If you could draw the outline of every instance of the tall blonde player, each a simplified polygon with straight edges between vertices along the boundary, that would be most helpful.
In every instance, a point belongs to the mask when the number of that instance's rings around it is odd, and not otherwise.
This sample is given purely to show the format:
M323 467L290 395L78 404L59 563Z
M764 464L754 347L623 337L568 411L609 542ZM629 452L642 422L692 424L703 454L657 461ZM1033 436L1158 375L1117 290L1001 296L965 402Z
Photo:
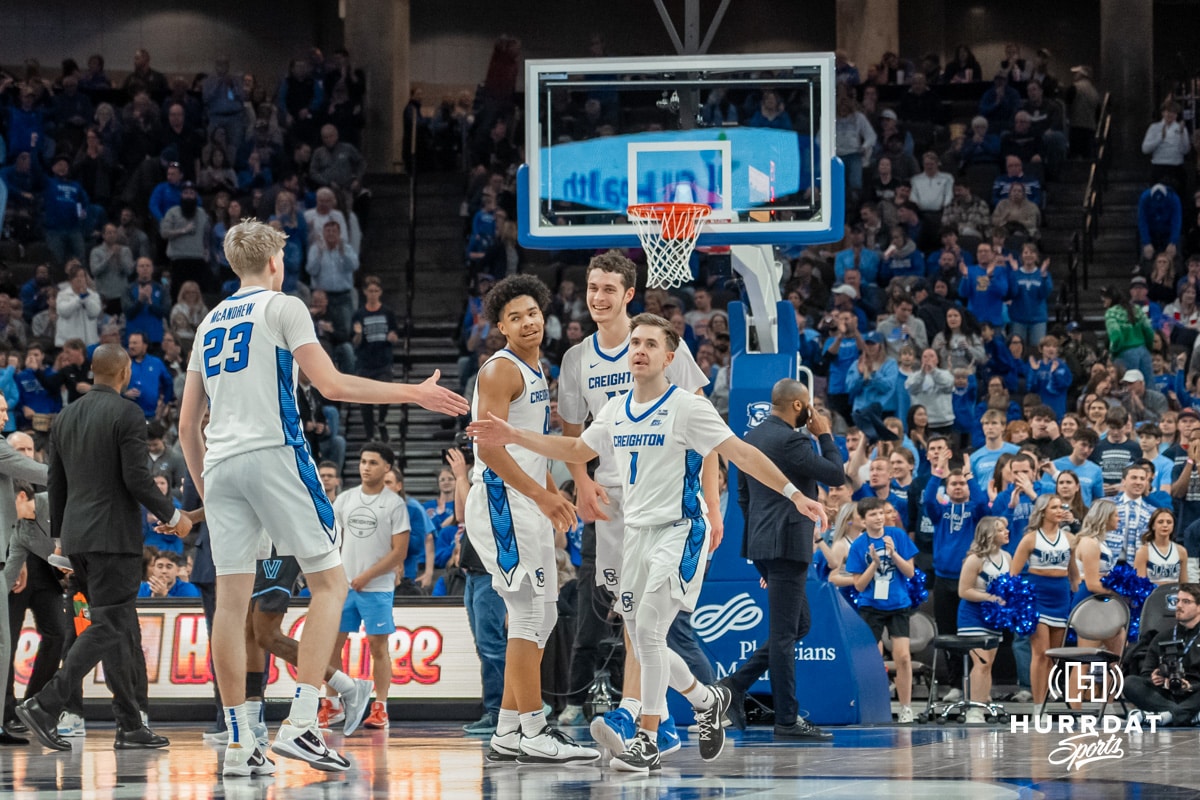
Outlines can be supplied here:
M296 366L302 368L323 395L334 401L380 404L415 402L431 410L458 416L469 409L464 399L437 385L438 373L420 385L381 383L339 373L316 339L309 311L301 300L279 293L284 275L283 248L287 236L253 219L232 227L224 239L225 254L242 283L238 291L212 309L199 326L189 365L180 416L180 438L189 471L204 502L218 583L212 653L230 734L223 767L224 774L239 776L270 773L275 768L255 744L245 704L245 620L254 581L260 529L264 529L280 554L296 556L313 593L299 650L296 694L287 720L280 728L271 751L327 771L345 771L350 762L326 745L317 725L318 692L334 643L348 586L338 551L333 510L321 484L299 420L296 399ZM201 428L205 411L211 412L206 434Z
M616 250L593 257L588 267L586 296L589 312L598 329L596 333L568 350L562 361L559 384L559 411L565 436L581 436L589 416L594 418L611 398L627 393L633 386L628 357L630 330L627 307L634 297L636 282L636 265ZM616 595L621 594L621 565L625 531L623 491L619 468L610 452L602 452L593 480L584 464L568 464L577 487L580 514L585 521L595 521L596 547L595 583ZM592 736L612 752L621 752L636 734L640 705L640 667L626 630L625 679L620 707L591 721ZM684 344L666 370L666 380L689 393L699 392L709 382ZM706 461L702 477L705 498L719 497L719 475L715 457ZM678 748L679 739L669 718L659 729L659 745L664 754ZM712 548L720 542L723 524L718 513L710 514ZM573 683L580 683L585 676L572 674Z
M643 705L640 730L624 751L613 756L613 768L645 773L661 766L656 734L660 719L667 714L666 693L668 685L683 694L696 710L700 756L705 760L715 759L725 747L721 721L731 699L726 687L699 684L680 657L666 648L666 632L679 611L693 609L703 582L703 559L708 549L710 530L699 497L699 475L702 458L713 450L728 458L754 478L792 499L798 510L823 525L827 522L823 505L803 495L761 452L735 436L708 401L672 386L664 375L681 341L668 321L654 315L642 314L632 320L628 362L635 383L630 394L610 399L581 438L547 436L513 427L494 415L476 421L467 429L481 447L513 444L568 463L585 463L608 449L614 454L625 492L626 526L620 604L642 667L641 686Z

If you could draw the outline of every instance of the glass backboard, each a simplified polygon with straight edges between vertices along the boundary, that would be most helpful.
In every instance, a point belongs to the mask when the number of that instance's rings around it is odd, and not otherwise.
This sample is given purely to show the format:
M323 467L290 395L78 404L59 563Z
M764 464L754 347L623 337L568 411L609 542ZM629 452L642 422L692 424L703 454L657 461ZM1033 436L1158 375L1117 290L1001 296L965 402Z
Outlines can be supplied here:
M816 243L841 239L844 210L841 165L832 152L834 115L833 54L774 54L606 59L530 60L526 62L526 162L518 174L518 221L521 244L527 247L558 249L637 246L636 232L625 211L630 204L658 202L704 202L714 209L699 245Z

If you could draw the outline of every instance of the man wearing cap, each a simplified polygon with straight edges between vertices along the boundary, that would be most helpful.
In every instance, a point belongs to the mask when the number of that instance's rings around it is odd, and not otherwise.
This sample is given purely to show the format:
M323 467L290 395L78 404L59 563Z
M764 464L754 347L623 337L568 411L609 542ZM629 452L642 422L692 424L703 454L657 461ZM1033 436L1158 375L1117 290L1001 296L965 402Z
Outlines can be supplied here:
M852 405L852 415L854 423L867 437L869 444L878 441L893 441L898 437L882 424L886 416L895 416L900 405L898 392L904 391L896 361L888 356L884 347L884 338L879 332L872 332L863 336L864 350L847 374L846 386Z
M1150 301L1148 297L1148 283L1146 278L1142 276L1137 276L1131 279L1129 290L1129 294L1132 305L1143 308L1150 322L1152 328L1156 331L1162 328L1165 320L1161 306L1157 303Z
M881 255L876 251L865 246L865 232L861 223L855 223L849 227L848 241L850 246L836 254L834 267L836 282L843 282L846 270L853 269L859 270L865 282L874 283L877 279L881 261Z
M171 161L166 168L166 180L158 184L152 192L149 202L149 210L156 222L160 223L171 208L179 205L181 196L181 186L183 179L183 173L179 164Z
M847 312L855 316L860 331L870 328L869 318L858 306L859 295L854 286L847 284L841 284L833 289L831 293L831 300L834 313Z
M1168 409L1168 402L1165 396L1156 390L1146 387L1145 377L1141 371L1136 369L1130 369L1124 373L1121 380L1122 392L1126 394L1127 399L1126 406L1135 425L1141 422L1157 422Z
M60 154L54 160L43 195L43 226L47 244L54 256L57 265L62 266L68 258L74 257L82 260L87 257L82 228L88 212L90 201L86 192L79 183L68 179L70 161L68 156Z

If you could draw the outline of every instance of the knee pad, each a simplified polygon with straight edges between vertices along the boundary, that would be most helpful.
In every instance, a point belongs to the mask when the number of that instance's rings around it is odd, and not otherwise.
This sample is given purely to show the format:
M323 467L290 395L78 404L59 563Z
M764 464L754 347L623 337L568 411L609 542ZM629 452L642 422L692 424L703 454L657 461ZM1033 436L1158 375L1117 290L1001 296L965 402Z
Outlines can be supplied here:
M546 609L546 605L539 596L534 595L532 588L527 583L519 591L507 596L505 600L508 611L508 639L522 639L540 644L540 636Z
M557 601L544 602L544 610L542 622L539 633L538 643L539 649L544 649L547 642L554 629L558 619Z

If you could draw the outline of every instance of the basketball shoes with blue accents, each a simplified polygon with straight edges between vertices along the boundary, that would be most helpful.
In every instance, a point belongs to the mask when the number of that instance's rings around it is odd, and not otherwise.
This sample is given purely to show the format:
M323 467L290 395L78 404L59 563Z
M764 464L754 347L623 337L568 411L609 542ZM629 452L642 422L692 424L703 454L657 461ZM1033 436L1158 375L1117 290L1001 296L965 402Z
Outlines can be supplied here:
M621 708L617 708L593 719L590 725L590 732L595 741L608 750L611 754L616 755L624 752L630 742L636 737L638 730L636 722L628 710Z
M667 716L660 720L656 738L658 753L660 758L678 751L682 745L673 717Z

